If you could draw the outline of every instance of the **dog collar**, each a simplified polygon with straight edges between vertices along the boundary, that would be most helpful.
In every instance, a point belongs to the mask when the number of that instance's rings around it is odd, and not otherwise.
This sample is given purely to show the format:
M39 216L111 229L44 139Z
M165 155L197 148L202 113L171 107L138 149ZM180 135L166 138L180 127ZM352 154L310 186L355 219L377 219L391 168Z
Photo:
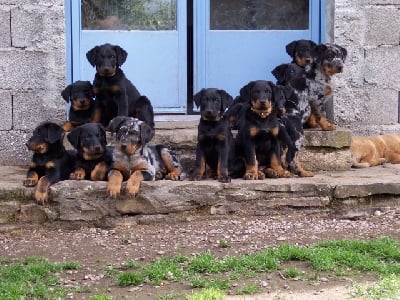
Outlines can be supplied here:
M266 118L270 115L270 111L269 113L263 112L258 111L252 107L250 107L251 111L255 113L261 118Z

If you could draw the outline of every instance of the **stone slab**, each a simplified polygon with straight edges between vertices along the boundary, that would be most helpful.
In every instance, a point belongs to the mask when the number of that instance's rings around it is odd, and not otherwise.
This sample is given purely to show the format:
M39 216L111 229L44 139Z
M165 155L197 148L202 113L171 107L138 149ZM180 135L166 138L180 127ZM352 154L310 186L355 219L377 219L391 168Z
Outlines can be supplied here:
M263 214L266 210L287 208L298 209L314 209L327 210L345 215L348 208L359 208L363 205L371 212L375 206L386 209L395 208L400 200L400 165L387 164L383 166L337 172L319 172L312 178L298 178L270 179L251 181L236 179L229 183L220 183L215 180L207 180L194 182L185 180L174 182L164 181L143 182L138 196L132 199L123 193L118 199L108 199L106 192L106 182L78 181L65 180L50 187L50 201L43 206L36 204L33 198L34 188L26 188L22 186L26 168L0 165L1 180L0 185L0 223L30 223L63 222L67 224L85 224L91 226L114 226L122 216L133 216L137 217L166 215L170 216L181 213L229 214L234 213L257 215Z

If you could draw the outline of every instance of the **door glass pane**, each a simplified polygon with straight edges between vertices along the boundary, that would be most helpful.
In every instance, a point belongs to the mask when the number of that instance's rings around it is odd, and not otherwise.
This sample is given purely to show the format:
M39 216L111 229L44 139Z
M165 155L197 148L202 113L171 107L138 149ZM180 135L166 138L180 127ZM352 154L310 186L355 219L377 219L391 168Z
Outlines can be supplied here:
M301 30L308 29L309 23L309 0L210 0L210 5L211 9L210 16L210 28L213 30Z
M176 0L81 0L81 17L82 29L93 30L176 30Z

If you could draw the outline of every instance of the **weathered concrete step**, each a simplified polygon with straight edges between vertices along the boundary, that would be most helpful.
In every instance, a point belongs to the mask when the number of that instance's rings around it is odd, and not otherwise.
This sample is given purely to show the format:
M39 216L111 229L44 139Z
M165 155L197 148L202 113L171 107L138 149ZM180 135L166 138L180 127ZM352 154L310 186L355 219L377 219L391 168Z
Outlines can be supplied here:
M3 180L0 184L0 224L9 224L57 222L63 222L70 225L77 224L84 224L92 226L113 226L125 216L134 216L135 223L150 219L164 221L164 216L172 217L184 213L194 214L199 213L228 215L232 213L248 215L261 215L274 209L292 208L303 209L314 209L351 218L389 209L397 209L400 198L400 165L388 165L359 170L352 170L341 172L321 172L311 178L268 179L257 181L234 180L230 183L220 183L214 180L194 182L185 180L177 182L165 181L143 182L138 196L132 199L123 195L116 200L109 199L106 194L106 182L74 181L69 180L58 183L51 187L50 200L45 206L37 205L33 199L33 188L26 188L21 185L25 174L25 169L20 167L0 167Z
M338 128L334 131L325 131L310 129L305 130L305 136L303 142L304 147L300 153L300 160L306 169L313 171L340 171L349 170L351 166L351 158L350 147L352 134L349 129ZM192 122L160 122L156 123L156 134L152 142L155 144L165 144L172 148L181 156L184 166L188 169L192 169L195 158L195 150L197 142L197 126L198 122L190 121Z

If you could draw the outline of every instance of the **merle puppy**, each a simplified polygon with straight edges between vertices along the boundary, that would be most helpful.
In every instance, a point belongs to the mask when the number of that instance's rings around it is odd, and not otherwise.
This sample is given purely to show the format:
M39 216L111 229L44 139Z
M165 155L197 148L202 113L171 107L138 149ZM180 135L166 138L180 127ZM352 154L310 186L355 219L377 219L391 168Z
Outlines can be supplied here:
M322 114L329 102L333 105L332 93L333 91L332 76L339 73L343 72L343 67L347 54L347 50L344 48L336 44L321 44L313 48L312 54L315 59L311 65L305 68L307 69L307 76L311 79L309 84L310 92L309 97L314 100L311 107L312 109L312 114L308 123L309 127L315 128L316 127L321 127L321 129L326 131L335 130L336 126Z
M106 127L115 116L135 117L145 122L152 127L154 127L154 114L152 105L149 99L145 96L141 96L137 89L125 75L120 67L126 60L128 54L124 49L117 45L112 45L107 43L93 48L87 52L86 56L90 64L97 69L93 83L94 91L96 98L96 111L94 121L99 122Z
M150 181L163 178L173 180L179 180L182 172L181 164L177 155L170 149L163 145L149 146L147 145L154 135L154 129L146 123L136 118L128 117L117 117L112 119L108 127L111 133L115 133L116 137L116 141L113 153L113 160L111 169L108 175L107 191L109 196L114 198L120 195L122 182L126 180L126 193L134 198L138 193L142 181Z
M107 147L106 134L104 127L99 123L88 123L80 126L71 131L68 135L67 138L72 145L77 151L77 152L74 164L74 171L69 175L69 179L78 180L84 180L101 181L107 179L107 174L111 167L112 161L112 147Z
M81 125L85 123L92 122L94 117L95 107L93 88L92 84L88 81L76 81L65 88L61 93L62 96L65 101L70 104L68 121L64 123L63 127L64 131L69 132L77 126Z
M224 90L213 88L205 88L194 95L194 101L197 107L200 107L200 112L201 116L198 127L196 155L196 166L190 176L190 180L201 180L207 175L216 175L218 181L223 182L230 182L233 169L236 169L235 162L235 142L227 119L224 115L225 110L232 104L233 98Z

